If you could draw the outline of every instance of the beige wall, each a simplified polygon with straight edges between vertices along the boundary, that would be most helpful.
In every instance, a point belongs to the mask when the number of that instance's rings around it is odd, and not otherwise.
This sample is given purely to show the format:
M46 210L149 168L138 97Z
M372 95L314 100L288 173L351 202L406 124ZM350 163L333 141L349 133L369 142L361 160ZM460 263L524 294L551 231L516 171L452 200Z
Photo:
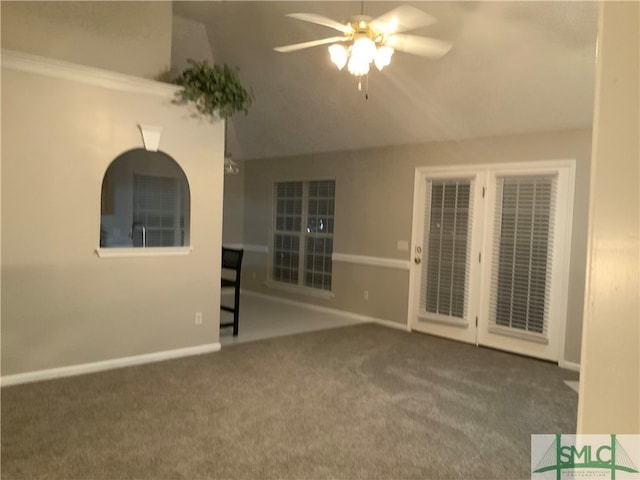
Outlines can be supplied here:
M223 234L223 244L240 244L243 242L244 222L244 178L245 170L244 163L240 161L235 161L239 168L239 174L225 174L224 179L224 195Z
M246 245L268 246L270 229L272 184L278 180L336 178L336 215L334 252L409 261L409 252L396 249L398 240L411 242L414 173L417 166L442 165L460 165L576 158L576 184L565 359L570 362L579 363L585 267L588 195L591 131L576 130L463 141L334 153L280 159L245 161L245 208L244 241ZM265 286L267 254L249 251L243 276L244 288L404 324L407 320L409 270L338 262L334 263L334 299L325 299L289 294ZM369 290L369 300L364 299L363 290Z
M640 140L640 77L640 4L636 2L602 2L600 12L594 126L588 261L587 268L581 378L578 415L578 433L640 433L640 327L639 274L640 227L639 220Z
M215 62L204 23L198 22L175 15L173 17L171 51L171 73L175 76L179 75L181 71L188 67L187 59L193 59L199 61L206 60L211 66Z
M110 1L63 2L53 1L34 2L30 1L1 1L2 29L2 48L9 49L129 74L146 78L154 78L169 69L171 60L172 3L163 1L114 2Z
M213 343L219 340L219 293L223 176L223 123L192 119L185 108L171 104L171 95L163 97L123 91L2 68L2 230L2 376ZM180 163L191 185L191 253L187 256L135 258L99 258L94 251L99 243L101 183L109 163L125 150L143 146L138 123L163 126L160 148ZM195 311L203 312L203 326L194 325Z

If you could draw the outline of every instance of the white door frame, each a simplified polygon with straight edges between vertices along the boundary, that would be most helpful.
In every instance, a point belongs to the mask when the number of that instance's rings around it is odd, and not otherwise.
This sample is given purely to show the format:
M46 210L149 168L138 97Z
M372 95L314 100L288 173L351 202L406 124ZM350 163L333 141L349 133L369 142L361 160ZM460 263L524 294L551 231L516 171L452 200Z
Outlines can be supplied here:
M417 314L419 294L420 270L414 262L416 247L422 244L425 191L422 184L426 176L462 178L472 172L479 180L476 186L476 192L487 186L485 182L499 174L524 174L565 171L559 178L558 189L558 204L563 203L567 214L556 217L556 226L568 225L559 231L557 250L562 253L553 257L553 267L557 276L552 299L556 321L553 325L555 340L553 361L562 363L564 358L568 298L568 287L573 219L573 210L575 183L575 159L563 159L541 161L499 163L475 165L420 167L415 168L412 228L412 238L409 279L408 312L407 324L410 330L414 330ZM490 233L494 214L493 209L496 195L488 193L482 205L483 212L474 212L474 235L478 224L482 223L483 234L481 244L482 263L489 267L483 267L479 295L481 304L477 309L483 314L488 311L487 275L490 275L491 241L487 237ZM481 334L476 333L477 344L485 340ZM510 346L492 344L487 346L506 349ZM545 357L534 352L532 356ZM473 299L469 297L469 305Z

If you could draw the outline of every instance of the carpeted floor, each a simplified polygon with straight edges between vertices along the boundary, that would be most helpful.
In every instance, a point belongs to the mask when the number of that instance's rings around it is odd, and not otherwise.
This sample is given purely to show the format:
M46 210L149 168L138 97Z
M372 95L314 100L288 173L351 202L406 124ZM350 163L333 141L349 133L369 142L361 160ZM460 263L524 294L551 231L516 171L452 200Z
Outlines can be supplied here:
M577 379L577 374L548 363L414 333L403 332L374 325L359 325L230 346L217 353L77 377L2 388L1 461L2 479L186 479L209 478L232 479L454 479L495 479L530 478L530 433L574 433L578 395L563 382Z

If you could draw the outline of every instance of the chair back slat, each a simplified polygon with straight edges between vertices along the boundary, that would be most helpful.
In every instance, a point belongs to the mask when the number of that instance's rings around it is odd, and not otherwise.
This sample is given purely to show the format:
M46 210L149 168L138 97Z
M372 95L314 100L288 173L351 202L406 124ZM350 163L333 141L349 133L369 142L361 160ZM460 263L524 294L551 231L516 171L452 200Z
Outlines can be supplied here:
M243 249L232 249L223 247L222 252L222 268L229 269L239 270L241 266L243 254Z

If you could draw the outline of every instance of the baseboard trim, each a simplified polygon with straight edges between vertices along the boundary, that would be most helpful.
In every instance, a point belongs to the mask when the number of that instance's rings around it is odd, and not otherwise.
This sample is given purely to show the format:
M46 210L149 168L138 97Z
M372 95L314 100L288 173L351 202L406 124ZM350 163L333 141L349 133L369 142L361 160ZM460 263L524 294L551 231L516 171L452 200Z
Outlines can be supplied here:
M410 331L410 328L406 325L387 320L333 308L315 305L271 295L245 290L241 290L242 294L256 297L305 308L311 310L323 312L342 316L366 323L375 323L387 327L406 331Z
M579 363L571 362L565 360L561 360L558 362L558 366L562 368L574 371L580 372L581 365Z
M221 345L220 342L184 348L126 357L103 361L81 364L4 376L0 377L0 386L4 387L8 386L86 374L126 367L196 355L220 351Z

